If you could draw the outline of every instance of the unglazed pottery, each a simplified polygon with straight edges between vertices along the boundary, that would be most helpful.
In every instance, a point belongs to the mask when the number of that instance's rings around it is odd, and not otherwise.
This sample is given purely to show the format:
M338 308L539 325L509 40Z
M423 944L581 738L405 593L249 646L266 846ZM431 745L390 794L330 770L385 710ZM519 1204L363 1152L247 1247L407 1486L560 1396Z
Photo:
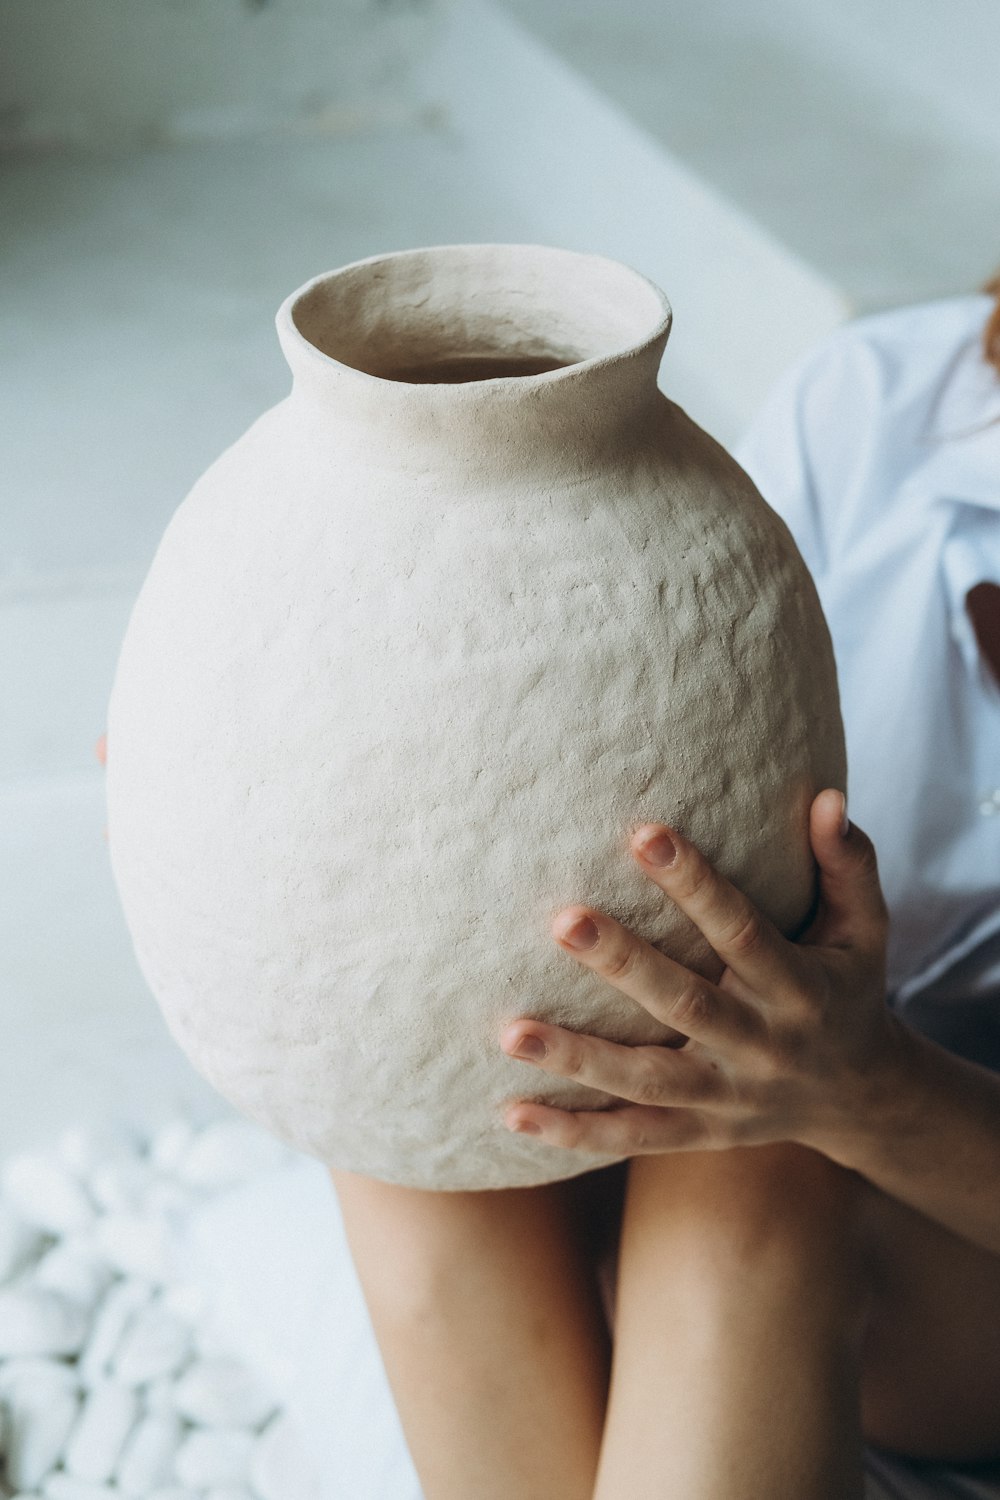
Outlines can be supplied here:
M590 902L705 974L719 967L701 937L643 875L626 850L630 830L647 818L677 824L789 934L807 918L815 891L806 812L817 789L845 784L844 750L831 645L812 582L788 532L735 462L656 387L671 314L663 295L638 273L599 257L534 246L447 246L376 257L317 278L287 299L276 319L293 389L210 467L171 519L129 621L110 702L107 777L111 861L139 962L174 1036L199 1071L238 1109L324 1162L395 1182L440 1190L529 1185L574 1175L607 1160L558 1150L503 1127L501 1105L516 1096L608 1108L609 1099L503 1056L497 1036L514 1016L532 1015L633 1043L668 1039L660 1024L558 949L548 929L564 904Z

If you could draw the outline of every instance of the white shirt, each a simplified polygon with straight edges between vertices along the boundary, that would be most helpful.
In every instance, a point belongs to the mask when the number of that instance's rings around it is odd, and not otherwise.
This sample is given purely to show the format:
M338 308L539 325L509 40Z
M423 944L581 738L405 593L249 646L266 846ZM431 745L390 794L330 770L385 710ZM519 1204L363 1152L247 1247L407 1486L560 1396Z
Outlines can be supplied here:
M969 296L867 317L833 333L786 375L735 452L771 505L786 520L816 581L832 634L838 666L848 749L850 815L874 840L892 920L889 959L890 1001L901 1009L991 997L1000 1039L1000 690L983 658L964 604L967 590L981 580L1000 582L1000 375L981 355L981 338L993 302L985 296Z

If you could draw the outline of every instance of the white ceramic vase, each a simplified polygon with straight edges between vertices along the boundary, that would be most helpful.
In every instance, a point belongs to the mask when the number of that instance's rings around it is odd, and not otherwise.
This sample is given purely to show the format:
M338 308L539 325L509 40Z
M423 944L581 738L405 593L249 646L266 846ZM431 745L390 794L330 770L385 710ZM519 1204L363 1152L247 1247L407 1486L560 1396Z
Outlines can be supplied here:
M643 876L626 851L629 831L647 818L677 824L788 933L805 920L815 893L806 808L818 788L845 785L844 750L831 645L812 582L789 534L735 462L656 387L671 314L662 293L637 273L604 258L535 246L445 246L372 258L315 279L285 301L276 320L294 387L209 468L171 519L129 621L109 706L107 780L110 856L139 963L176 1039L203 1075L239 1109L293 1145L332 1164L402 1184L449 1189L527 1185L574 1175L602 1163L505 1130L502 1102L528 1096L607 1108L607 1098L545 1077L500 1053L497 1036L510 1018L529 1014L632 1042L663 1039L663 1028L560 951L548 931L554 913L569 902L591 902L706 973L715 961L696 932Z

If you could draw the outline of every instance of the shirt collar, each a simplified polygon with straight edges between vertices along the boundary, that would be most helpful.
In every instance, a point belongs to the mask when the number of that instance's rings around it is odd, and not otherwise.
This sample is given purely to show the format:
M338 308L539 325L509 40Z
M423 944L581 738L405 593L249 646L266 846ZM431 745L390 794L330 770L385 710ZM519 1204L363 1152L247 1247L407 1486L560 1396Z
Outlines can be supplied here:
M966 596L972 587L985 580L1000 581L1000 525L982 512L966 511L964 520L961 508L956 508L949 534L942 549L941 564L949 610L952 633L971 673L990 686L991 693L997 690L992 674L986 666L966 605Z
M964 347L932 412L928 441L928 454L920 468L921 484L930 488L938 501L971 504L1000 512L1000 373L983 358L978 342Z

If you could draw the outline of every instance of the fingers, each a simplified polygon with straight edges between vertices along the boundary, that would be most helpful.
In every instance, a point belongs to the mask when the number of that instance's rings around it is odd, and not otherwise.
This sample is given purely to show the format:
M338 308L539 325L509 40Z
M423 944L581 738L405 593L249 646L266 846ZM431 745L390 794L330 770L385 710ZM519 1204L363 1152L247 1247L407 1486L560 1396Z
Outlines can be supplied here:
M633 833L632 849L647 876L692 920L727 967L756 992L765 993L787 985L795 965L794 948L744 894L718 872L701 852L674 830L658 824L645 824Z
M692 1110L669 1110L632 1104L613 1109L571 1112L528 1101L509 1105L504 1120L511 1131L532 1135L551 1145L597 1155L622 1157L684 1149L705 1149L710 1143L705 1123Z
M846 806L843 794L835 789L825 789L814 799L810 813L810 837L820 874L821 911L814 940L881 950L885 942L888 914L880 883L875 850L870 838L846 819Z
M703 1058L660 1045L629 1046L533 1020L520 1019L506 1028L501 1036L501 1047L509 1056L531 1063L546 1073L570 1079L588 1087L637 1104L664 1106L701 1103L716 1098L726 1089L722 1074Z
M575 906L564 909L556 918L551 931L564 951L642 1006L659 1021L700 1042L716 1046L755 1033L760 1024L757 1014L741 1001L659 952L655 947L607 915L587 906Z

